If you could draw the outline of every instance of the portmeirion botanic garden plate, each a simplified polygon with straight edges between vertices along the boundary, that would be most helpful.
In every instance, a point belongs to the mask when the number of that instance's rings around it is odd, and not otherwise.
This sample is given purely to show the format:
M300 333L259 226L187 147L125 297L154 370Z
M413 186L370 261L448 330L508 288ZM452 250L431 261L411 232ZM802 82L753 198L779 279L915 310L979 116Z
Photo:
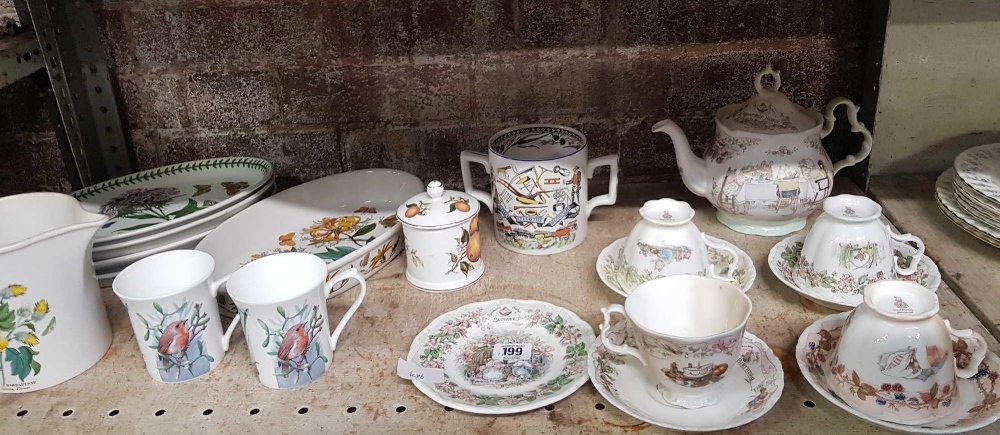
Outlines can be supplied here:
M939 176L936 183L936 198L946 216L958 226L975 237L996 247L1000 247L1000 230L971 215L960 205L955 197L954 188L956 176L954 169L949 169Z
M624 252L624 248L627 238L620 238L602 250L597 261L597 272L603 283L618 294L627 297L629 293L624 290L626 283L633 283L633 287L643 282L662 277L649 271L642 272L633 266L626 264ZM731 282L745 292L750 289L756 277L756 271L752 261L748 255L738 247L733 244L718 238L707 236L710 241L723 244L735 250L739 256L738 269L734 274ZM709 259L710 263L722 269L718 269L723 275L729 271L725 267L732 261L729 253L708 246Z
M649 394L643 369L637 358L610 353L598 339L589 355L589 375L599 393L610 403L625 413L650 424L670 429L693 432L719 431L748 424L766 414L776 403L780 397L784 386L784 377L780 361L765 342L747 331L741 345L740 356L737 361L738 369L722 379L723 389L721 402L715 405L698 409L685 409L666 405L655 399ZM622 321L609 329L608 337L612 343L620 344L626 341L634 346L634 338Z
M966 432L980 429L1000 419L1000 392L997 388L997 382L1000 377L1000 359L990 351L979 367L979 372L969 379L957 379L959 401L950 405L954 410L950 415L922 426L912 426L888 422L871 417L851 407L840 399L830 388L826 374L831 370L832 352L840 338L843 326L850 313L838 313L820 319L804 330L800 336L795 350L796 358L800 371L812 387L829 401L855 417L896 432L923 434L945 434ZM904 394L873 386L868 387L877 392L869 397L881 406L899 406L897 401L908 401ZM964 343L960 341L953 342L960 353Z
M587 355L595 338L592 328L571 311L542 301L500 299L466 305L436 318L414 338L407 360L425 368L443 369L445 382L436 384L413 381L419 390L438 403L459 410L480 414L509 414L537 409L567 397L588 381ZM500 344L523 345L521 357L512 358L494 357L495 348Z
M805 237L805 233L798 233L784 239L776 244L770 251L768 257L768 265L776 277L803 297L817 304L834 310L843 311L851 310L856 306L846 304L842 301L831 298L797 286L794 278ZM919 262L916 272L910 275L901 275L895 278L917 282L929 290L936 292L941 282L941 275L936 265L928 256L924 256ZM905 243L893 241L894 253L904 263L902 267L908 267L917 248ZM846 288L854 288L855 282L843 282L835 276L824 276L821 284L831 288L835 293L837 287L842 285Z
M954 168L960 178L978 193L1000 205L1000 143L995 143L974 147L963 152L954 160Z
M200 160L166 166L139 172L100 183L71 193L86 210L107 215L111 219L96 233L94 243L98 245L142 236L203 217L208 214L225 208L242 200L262 187L270 180L273 173L273 165L267 160L248 157L232 157Z
M396 218L396 208L415 194L425 190L425 186L417 177L402 171L387 169L370 169L337 174L317 179L283 191L251 206L224 222L212 231L196 248L212 255L217 262L212 278L216 280L234 272L242 266L258 258L281 252L303 252L315 254L326 261L331 275L345 268L356 268L366 277L379 270L403 250L401 227ZM352 282L334 290L331 297L357 285Z

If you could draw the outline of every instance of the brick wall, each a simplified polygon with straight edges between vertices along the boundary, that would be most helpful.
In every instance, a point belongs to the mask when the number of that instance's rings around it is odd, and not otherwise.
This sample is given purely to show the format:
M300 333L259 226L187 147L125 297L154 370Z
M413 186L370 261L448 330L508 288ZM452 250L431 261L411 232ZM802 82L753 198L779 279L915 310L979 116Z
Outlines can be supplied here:
M238 154L260 156L276 161L284 186L336 172L379 166L402 168L425 179L440 178L454 185L460 180L459 153L465 149L483 150L491 133L516 123L547 122L576 126L590 137L593 157L617 151L621 156L621 174L627 182L658 181L678 178L669 138L649 133L652 122L673 117L688 133L696 147L703 147L712 135L714 109L750 96L753 73L770 61L783 72L784 91L804 106L821 105L838 94L859 99L867 31L867 3L863 0L365 0L104 0L99 7L108 54L117 77L126 127L142 168L197 158Z

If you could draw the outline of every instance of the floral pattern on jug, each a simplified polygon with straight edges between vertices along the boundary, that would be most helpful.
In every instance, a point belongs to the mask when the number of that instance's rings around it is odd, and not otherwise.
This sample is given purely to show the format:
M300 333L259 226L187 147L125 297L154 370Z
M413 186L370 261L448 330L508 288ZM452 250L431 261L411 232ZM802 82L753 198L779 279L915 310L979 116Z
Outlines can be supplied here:
M50 316L50 305L44 298L33 303L29 301L17 307L11 306L15 299L25 296L28 292L28 287L20 284L8 284L0 293L0 352L3 356L0 366L0 387L7 389L18 388L17 381L24 383L29 377L38 375L42 369L42 364L35 358L41 353L33 348L41 343L41 338L49 334L55 329L56 319L55 315Z
M306 384L324 373L329 360L323 355L318 339L324 339L323 330L325 320L316 306L310 306L306 300L303 305L295 307L290 315L281 305L276 308L277 316L266 322L258 317L258 325L265 333L264 342L260 344L274 359L272 370L277 381L278 388L288 388Z
M201 305L184 300L180 305L176 305L169 311L156 302L153 303L154 312L144 315L135 313L146 330L142 339L150 349L155 349L159 357L157 369L162 382L181 382L201 376L209 371L214 358L207 353L202 335L211 319L201 311Z

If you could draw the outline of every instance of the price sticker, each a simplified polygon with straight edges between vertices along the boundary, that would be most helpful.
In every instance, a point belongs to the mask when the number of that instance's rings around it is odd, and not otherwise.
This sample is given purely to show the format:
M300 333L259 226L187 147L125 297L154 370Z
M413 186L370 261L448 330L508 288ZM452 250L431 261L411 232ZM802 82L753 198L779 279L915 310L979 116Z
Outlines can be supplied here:
M521 360L528 360L531 358L532 346L530 343L501 343L495 345L493 349L492 358L495 360L501 360L507 362Z
M444 383L444 370L435 368L426 368L410 362L399 357L397 364L397 375L404 379L415 380L430 383Z

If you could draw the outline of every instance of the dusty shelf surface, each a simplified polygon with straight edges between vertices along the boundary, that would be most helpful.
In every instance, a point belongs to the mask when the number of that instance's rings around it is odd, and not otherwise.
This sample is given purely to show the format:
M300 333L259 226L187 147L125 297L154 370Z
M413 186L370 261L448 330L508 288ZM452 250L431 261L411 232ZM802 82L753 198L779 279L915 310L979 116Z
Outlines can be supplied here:
M146 372L122 305L107 288L103 290L114 328L114 342L104 359L89 371L61 385L34 393L0 396L0 421L6 433L348 433L371 434L404 433L640 433L669 433L624 414L606 402L589 383L553 407L510 416L490 417L448 410L421 394L411 383L395 375L396 359L407 355L412 338L439 314L469 303L498 298L538 299L565 306L597 328L601 318L599 308L624 299L600 283L594 264L601 250L613 241L627 235L637 220L639 200L667 197L689 200L697 211L695 221L702 231L736 244L749 254L757 269L757 279L749 293L755 307L747 329L768 343L782 362L786 382L781 400L765 417L728 433L883 433L881 429L848 415L813 391L797 369L793 348L804 327L833 312L803 301L772 274L765 261L770 248L781 239L735 234L717 222L712 208L704 199L692 197L681 185L645 185L620 195L619 206L597 208L591 218L590 231L583 245L569 252L549 257L532 257L515 254L499 247L491 235L491 216L482 217L487 274L473 286L453 293L433 294L419 291L404 281L405 260L400 256L370 280L369 296L343 334L330 367L324 377L299 389L278 391L261 386L255 377L240 330L233 338L233 346L218 368L207 376L185 384L162 384L152 381ZM988 332L950 288L940 286L941 313L958 327L970 327L982 333ZM355 289L328 302L332 318L339 318L355 295ZM840 179L836 190L858 192ZM937 249L934 239L927 239L929 253ZM998 343L990 337L990 350L998 351Z

